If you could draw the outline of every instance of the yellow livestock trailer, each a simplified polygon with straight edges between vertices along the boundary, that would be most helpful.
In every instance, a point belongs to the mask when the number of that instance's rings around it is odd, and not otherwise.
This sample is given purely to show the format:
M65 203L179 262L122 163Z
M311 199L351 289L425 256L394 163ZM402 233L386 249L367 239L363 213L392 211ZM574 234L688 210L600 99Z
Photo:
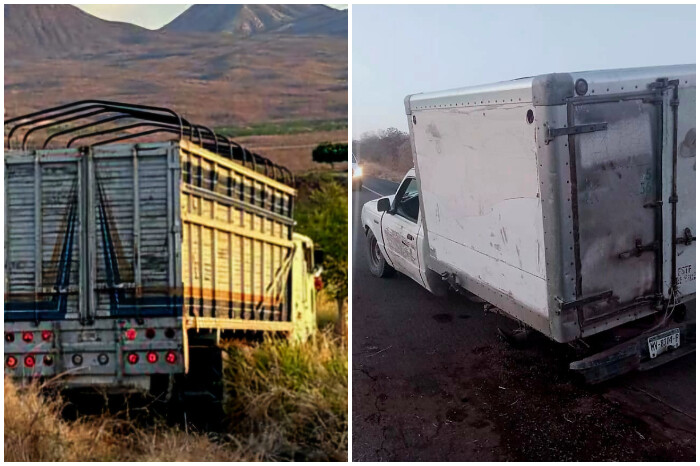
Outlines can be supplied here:
M269 332L307 336L315 319L315 278L318 274L311 239L293 233L294 188L291 173L202 126L195 125L167 109L103 101L83 101L8 120L7 147L5 154L5 373L17 377L53 376L65 372L68 385L147 389L188 371L205 380L202 374L221 373L212 356L221 337L245 338ZM127 141L162 132L176 135L170 140L151 142ZM44 131L44 144L29 145L29 134L39 135ZM128 120L125 126L102 128L119 119ZM51 142L67 141L65 147L44 148ZM13 143L21 131L25 132L20 147ZM86 145L71 147L77 140L86 140ZM97 114L109 117L92 122Z

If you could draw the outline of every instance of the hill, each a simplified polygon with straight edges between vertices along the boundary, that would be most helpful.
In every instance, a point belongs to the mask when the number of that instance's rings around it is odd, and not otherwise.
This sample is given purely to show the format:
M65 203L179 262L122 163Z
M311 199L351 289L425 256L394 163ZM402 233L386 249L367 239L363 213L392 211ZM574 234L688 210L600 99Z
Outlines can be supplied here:
M144 43L155 39L161 35L131 24L107 21L94 17L72 5L4 5L5 35L5 55L13 57L21 54L28 57L47 56L70 56L79 53L91 53L107 51Z
M213 32L186 34L166 30L152 31L128 24L101 20L69 5L5 5L5 113L11 116L88 97L172 107L191 119L214 127L246 125L259 122L298 120L338 120L347 118L347 36L298 35L293 32L315 16L327 18L329 7L316 5L305 10L302 5L281 9L291 15L295 11L294 21L284 23L291 31L276 29L231 41L230 35ZM317 12L304 17L300 11Z
M217 4L215 5L193 5L170 23L162 28L163 31L185 33L223 33L235 38L246 37L262 33L280 30L288 33L300 35L347 35L347 12L338 10L322 5L263 5L259 4L245 5L235 5Z

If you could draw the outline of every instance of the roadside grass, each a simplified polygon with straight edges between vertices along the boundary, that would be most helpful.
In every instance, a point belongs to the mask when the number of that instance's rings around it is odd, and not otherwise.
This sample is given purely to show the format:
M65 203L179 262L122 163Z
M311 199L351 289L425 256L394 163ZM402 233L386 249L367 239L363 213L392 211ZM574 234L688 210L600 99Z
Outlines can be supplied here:
M326 131L332 131L347 128L347 119L340 119L334 120L293 120L262 122L241 126L228 126L216 127L215 131L223 135L235 138L256 135L280 135Z
M339 338L328 329L318 332L306 342L298 343L288 340L268 338L256 346L235 345L228 348L228 362L224 374L224 386L227 396L224 407L233 435L252 436L268 433L277 433L277 437L262 451L253 451L268 460L325 461L347 461L348 435L348 363L347 340Z
M84 416L72 421L65 420L61 414L65 403L59 395L46 393L37 382L21 387L6 377L4 381L4 457L5 461L158 461L255 461L263 458L254 452L261 450L260 445L265 445L265 435L243 441L232 438L227 442L213 442L205 435L198 433L187 433L175 427L169 427L159 423L147 428L115 415Z

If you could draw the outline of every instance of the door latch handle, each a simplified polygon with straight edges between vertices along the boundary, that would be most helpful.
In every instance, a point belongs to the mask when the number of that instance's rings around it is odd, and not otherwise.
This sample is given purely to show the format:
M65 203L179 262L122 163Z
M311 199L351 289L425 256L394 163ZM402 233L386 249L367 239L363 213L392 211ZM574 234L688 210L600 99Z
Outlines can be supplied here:
M642 245L641 239L635 239L635 248L631 250L620 253L618 256L621 259L627 259L633 257L639 257L643 252L650 251L654 251L658 250L658 243L659 242L655 241L646 245Z
M407 233L407 239L411 241L413 241L414 237L409 233L408 235Z
M676 244L692 245L692 242L696 241L696 237L692 235L692 230L689 228L685 228L683 233L683 237L676 238L675 240Z

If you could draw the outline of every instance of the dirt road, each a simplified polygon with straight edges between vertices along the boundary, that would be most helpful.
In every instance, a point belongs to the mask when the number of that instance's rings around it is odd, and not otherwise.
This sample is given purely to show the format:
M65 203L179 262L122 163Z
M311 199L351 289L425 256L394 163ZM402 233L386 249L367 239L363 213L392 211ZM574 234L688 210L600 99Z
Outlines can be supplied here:
M358 224L362 204L381 195L393 193L396 183L368 178L360 192L354 193L353 232L353 302L352 323L353 355L352 456L355 461L390 460L486 460L558 461L563 460L695 460L695 355L685 357L650 372L629 374L601 386L589 387L575 383L567 368L567 349L542 338L525 348L515 349L499 339L496 330L501 317L484 313L482 305L462 297L435 298L404 275L382 280L371 276L367 268L364 236Z

